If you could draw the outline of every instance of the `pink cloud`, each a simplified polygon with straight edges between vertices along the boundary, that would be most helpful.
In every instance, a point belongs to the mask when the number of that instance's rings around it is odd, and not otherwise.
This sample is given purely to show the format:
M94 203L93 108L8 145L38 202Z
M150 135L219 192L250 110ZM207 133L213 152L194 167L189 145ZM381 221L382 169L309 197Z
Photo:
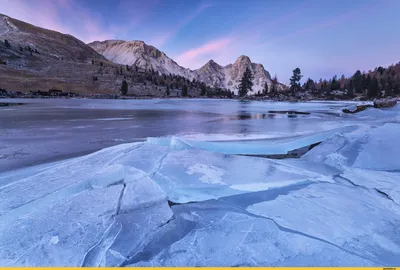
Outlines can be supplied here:
M206 57L215 56L219 56L222 50L226 50L227 46L234 41L230 38L223 38L211 41L206 43L199 47L188 50L179 55L176 59L178 63L186 67L192 68L199 67L198 65L201 61L203 65L205 63Z

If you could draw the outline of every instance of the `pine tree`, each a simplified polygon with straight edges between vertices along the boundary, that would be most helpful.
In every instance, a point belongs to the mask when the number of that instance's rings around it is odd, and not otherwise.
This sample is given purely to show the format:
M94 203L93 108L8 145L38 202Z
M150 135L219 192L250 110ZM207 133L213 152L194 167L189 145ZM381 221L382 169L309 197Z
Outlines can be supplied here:
M378 80L374 77L369 84L367 90L367 96L370 98L377 97L379 94L379 85Z
M206 94L206 85L204 84L203 83L200 87L201 91L200 95L203 96Z
M278 79L276 74L271 80L271 88L270 92L273 96L274 95L277 93L277 87Z
M183 85L182 92L182 96L186 97L188 94L188 89L186 85Z
M240 81L238 88L239 89L238 92L239 96L242 97L246 96L249 91L252 91L253 82L252 81L253 77L251 72L249 68L246 68L246 69L241 80Z
M369 89L370 84L372 83L372 79L370 74L368 74L363 81L363 89L365 92L365 89Z
M330 90L336 90L340 89L340 84L337 80L337 76L335 76L337 75L333 76L330 86Z
M302 77L300 68L297 67L297 68L293 70L293 74L291 78L290 79L290 88L292 91L293 94L295 91L300 89L300 81Z
M120 90L122 95L126 95L128 91L128 85L126 81L124 80L123 79Z
M263 91L263 95L267 95L268 93L269 88L267 82L265 82Z
M167 84L166 91L167 96L170 96L170 90L168 85Z
M354 95L354 88L353 81L354 80L350 79L346 87L347 90L347 94L351 99Z
M360 70L357 70L355 74L352 77L354 88L354 89L356 93L362 93L364 89L363 88L363 80L362 75Z

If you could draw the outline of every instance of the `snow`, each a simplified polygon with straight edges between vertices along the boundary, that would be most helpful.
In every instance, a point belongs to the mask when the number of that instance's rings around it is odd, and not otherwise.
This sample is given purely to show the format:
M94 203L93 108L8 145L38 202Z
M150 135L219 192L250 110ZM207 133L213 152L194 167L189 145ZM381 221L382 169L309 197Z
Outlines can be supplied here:
M221 177L224 175L225 171L219 168L212 165L202 164L196 164L191 166L190 166L186 172L189 175L196 174L194 173L202 174L202 175L199 179L201 182L209 184L217 184L224 185L225 183L223 182Z
M350 116L350 124L292 138L265 140L214 142L187 139L179 137L149 138L145 142L122 144L80 157L8 172L0 173L0 265L7 266L379 266L400 264L400 190L399 136L398 108L372 111L367 118L363 115ZM284 153L322 141L301 158L277 160L231 154L263 154Z

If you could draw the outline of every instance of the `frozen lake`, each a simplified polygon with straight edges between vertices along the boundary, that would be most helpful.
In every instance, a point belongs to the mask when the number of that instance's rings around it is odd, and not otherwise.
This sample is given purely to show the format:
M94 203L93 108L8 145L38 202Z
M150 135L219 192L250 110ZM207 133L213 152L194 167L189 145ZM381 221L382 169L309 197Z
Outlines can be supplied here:
M156 100L100 100L78 99L4 99L0 102L25 103L25 105L0 107L0 172L38 164L87 154L106 147L129 142L143 141L148 137L155 137L176 135L198 140L269 139L291 137L342 126L353 118L341 114L339 109L352 103L334 102L284 103L270 102L242 102L230 100ZM307 114L288 114L283 111L294 111Z
M400 105L387 109L370 108L356 114L344 115L340 109L354 106L354 103L336 102L282 103L268 102L243 102L226 100L8 100L27 104L0 108L0 266L359 266L395 266L400 264L400 164L398 156L400 151ZM273 159L253 156L281 155L297 149L307 149L311 145L317 145L299 158Z

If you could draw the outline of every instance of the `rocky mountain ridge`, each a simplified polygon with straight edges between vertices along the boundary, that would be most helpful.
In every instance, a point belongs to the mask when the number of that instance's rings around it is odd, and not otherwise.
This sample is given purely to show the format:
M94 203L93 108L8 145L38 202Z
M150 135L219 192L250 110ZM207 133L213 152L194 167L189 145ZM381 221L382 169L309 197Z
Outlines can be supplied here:
M226 66L222 66L212 60L208 62L202 67L196 70L192 70L182 67L164 53L153 46L149 45L142 41L105 40L107 41L97 41L87 44L109 60L116 63L133 66L137 66L143 69L151 69L161 74L172 74L182 76L190 80L198 80L203 82L212 87L219 88L224 88L237 93L237 88L245 70L249 68L253 75L253 92L248 94L254 94L264 89L266 82L270 88L272 81L271 75L264 68L262 64L252 63L249 57L244 55L240 56L234 63ZM278 84L278 90L284 88L284 84Z

